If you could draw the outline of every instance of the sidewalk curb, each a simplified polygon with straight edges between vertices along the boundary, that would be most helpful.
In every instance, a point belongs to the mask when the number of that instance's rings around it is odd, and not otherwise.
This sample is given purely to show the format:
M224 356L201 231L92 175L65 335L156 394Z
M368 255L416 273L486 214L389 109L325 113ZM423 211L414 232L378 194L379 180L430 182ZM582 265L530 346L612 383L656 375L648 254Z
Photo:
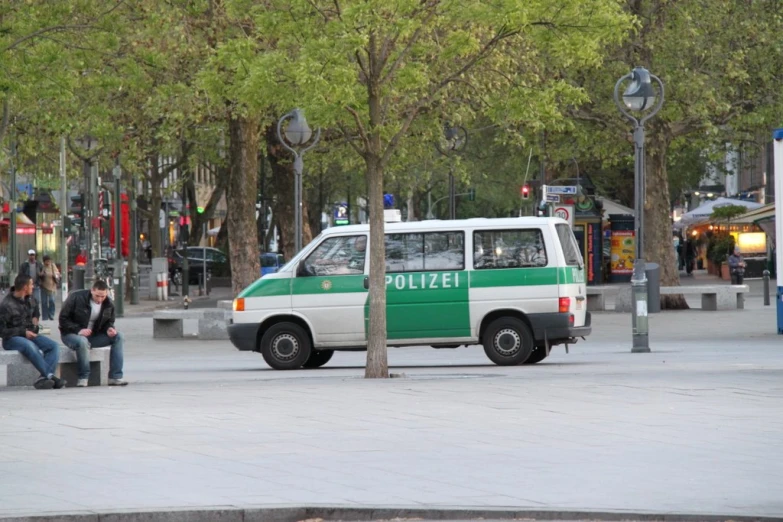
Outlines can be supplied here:
M294 506L254 507L242 508L231 506L215 506L206 508L172 508L161 510L88 511L57 514L38 514L26 516L0 516L0 520L7 522L172 522L184 520L191 522L294 522L314 519L352 521L365 521L409 519L426 520L560 520L620 521L715 522L729 521L738 522L783 522L783 517L722 515L716 514L690 514L620 511L558 510L469 507L459 508L435 508L320 506L298 507Z

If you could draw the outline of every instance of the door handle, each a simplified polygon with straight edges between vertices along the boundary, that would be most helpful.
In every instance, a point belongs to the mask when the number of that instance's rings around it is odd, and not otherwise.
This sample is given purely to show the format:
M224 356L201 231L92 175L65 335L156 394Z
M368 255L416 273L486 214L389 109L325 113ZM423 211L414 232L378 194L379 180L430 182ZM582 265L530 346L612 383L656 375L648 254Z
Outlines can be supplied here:
M363 281L363 285L365 289L369 289L369 277L367 276L366 275Z

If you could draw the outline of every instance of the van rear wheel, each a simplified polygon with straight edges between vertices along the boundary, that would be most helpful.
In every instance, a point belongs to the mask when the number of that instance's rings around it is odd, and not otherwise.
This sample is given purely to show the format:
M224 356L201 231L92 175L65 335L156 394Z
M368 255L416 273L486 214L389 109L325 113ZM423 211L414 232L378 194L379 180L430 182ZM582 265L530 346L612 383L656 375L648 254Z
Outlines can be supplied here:
M304 364L304 368L318 368L326 364L332 357L334 353L334 350L313 350L310 355L310 357L306 360Z
M297 324L289 322L281 322L267 329L261 339L260 350L264 359L269 366L277 370L287 370L301 368L310 357L312 352L311 344L309 336L305 330Z
M535 348L535 343L531 330L525 322L513 317L503 317L493 321L487 329L483 337L484 350L489 359L497 365L508 366L522 364L527 360Z

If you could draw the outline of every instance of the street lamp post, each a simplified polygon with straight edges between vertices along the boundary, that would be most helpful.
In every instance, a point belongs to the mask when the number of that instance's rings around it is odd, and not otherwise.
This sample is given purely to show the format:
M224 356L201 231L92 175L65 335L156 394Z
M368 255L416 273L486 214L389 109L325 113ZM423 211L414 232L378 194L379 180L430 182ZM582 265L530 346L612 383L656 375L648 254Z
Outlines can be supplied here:
M453 126L447 122L444 127L444 134L445 144L437 144L436 147L440 153L449 158L449 182L448 186L449 212L449 219L453 220L456 219L456 193L454 179L454 169L453 158L455 154L464 150L468 140L468 134L466 129L461 126Z
M317 129L314 139L312 136L312 132L304 116L303 111L297 108L280 118L277 125L277 134L282 146L294 155L295 193L295 254L302 249L302 229L303 225L302 212L302 206L303 190L302 186L303 158L304 153L311 149L318 143L320 136L320 129ZM290 121L284 133L285 140L281 131L282 125L286 119ZM303 147L309 142L311 142L309 146Z
M644 212L645 190L645 164L644 147L645 137L644 124L661 109L664 99L664 86L660 79L642 67L636 67L633 71L617 80L614 90L614 100L621 113L634 123L635 192L635 215L636 255L631 282L633 298L632 315L633 336L632 353L646 353L651 351L649 345L649 329L647 307L647 282L644 255ZM628 80L632 81L623 94L621 103L619 95L620 84ZM656 95L652 85L651 78L658 84L660 96L656 104ZM637 112L647 111L641 118L637 119L627 109Z
M117 317L124 317L124 264L122 255L121 226L121 175L122 173L118 156L115 160L115 165L113 169L113 175L115 183L114 198L114 225L115 247L115 278L114 276L116 290L115 295L115 308Z

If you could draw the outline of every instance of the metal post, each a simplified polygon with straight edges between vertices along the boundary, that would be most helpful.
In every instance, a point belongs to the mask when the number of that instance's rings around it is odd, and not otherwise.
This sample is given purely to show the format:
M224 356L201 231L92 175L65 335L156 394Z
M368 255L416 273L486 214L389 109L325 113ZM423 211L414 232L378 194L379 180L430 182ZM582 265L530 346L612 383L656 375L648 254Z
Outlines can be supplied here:
M769 270L763 270L763 302L764 306L770 306L770 274Z
M60 146L60 167L61 187L60 210L60 218L61 222L60 231L60 243L61 247L60 254L61 286L61 306L65 302L68 292L68 260L65 227L65 223L67 212L68 199L67 188L66 163L66 141L62 136Z
M136 188L136 178L134 174L132 178L131 187L129 194L131 214L131 229L130 248L131 288L130 305L139 305L139 287L138 238L137 213Z
M202 265L202 282L205 295L209 295L207 283L207 267L205 261ZM204 238L206 239L207 235L207 226L205 221L203 231ZM206 261L206 250L204 250L204 256Z
M776 211L775 217L776 229L775 235L777 290L777 328L778 334L783 335L783 212L780 207L783 206L783 129L777 129L773 132L774 174L774 183Z
M87 196L88 200L84 206L84 218L87 229L88 254L85 272L85 288L91 288L95 278L95 258L97 254L97 250L95 246L95 229L93 226L93 220L97 215L97 165L95 165L93 160L85 160L85 166L87 177Z
M449 219L453 220L456 219L456 204L455 187L453 171L453 165L454 164L450 165L449 180Z
M644 144L645 138L644 123L659 111L664 101L664 86L660 79L640 67L622 77L616 82L614 90L614 100L620 112L634 123L634 133L635 215L636 257L631 281L632 299L632 353L646 353L651 351L649 345L649 325L648 321L646 264L644 258L644 206L646 189L645 184L645 161ZM631 85L634 90L629 95L634 101L641 97L645 101L638 110L650 110L638 120L620 102L619 91L620 85L627 80L635 80ZM654 80L659 85L659 96L654 107L648 108L647 101L655 98L650 79Z
M187 221L189 214L188 210L187 187L184 187L182 201L183 205L183 209L180 220L180 239L183 244L182 257L183 255L182 266L182 292L183 298L186 302L189 295L189 277L190 275L187 245L187 236L186 231L188 226ZM206 250L202 251L203 258L202 263L206 266Z
M16 206L17 192L17 178L15 165L16 159L16 143L14 139L11 144L11 156L10 160L11 176L11 192L10 196L11 200L10 209L10 231L10 240L9 253L10 260L9 285L13 283L14 277L18 270L19 266L18 262L17 233L17 227L16 218L17 210Z
M295 182L295 253L298 253L302 247L302 187L303 165L302 157L296 152L294 152L295 156L294 164Z
M114 207L115 251L115 277L114 277L116 289L115 298L115 309L117 317L124 317L124 265L122 253L122 246L121 219L122 215L121 208L121 168L119 162L119 158L115 158L114 174L115 184Z
M633 295L632 320L633 338L632 353L643 353L650 352L649 341L649 329L647 303L647 282L644 255L644 193L643 186L645 182L644 169L644 141L645 135L643 125L637 124L634 133L635 157L635 221L636 243L636 255L631 282Z

